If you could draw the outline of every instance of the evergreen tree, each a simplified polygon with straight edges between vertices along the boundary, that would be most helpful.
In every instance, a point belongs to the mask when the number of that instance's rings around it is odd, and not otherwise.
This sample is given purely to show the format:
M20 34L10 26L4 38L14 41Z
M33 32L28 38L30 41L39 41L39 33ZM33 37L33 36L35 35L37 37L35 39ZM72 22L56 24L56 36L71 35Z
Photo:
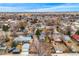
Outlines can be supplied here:
M68 30L67 35L69 35L70 37L71 34L70 30L69 32Z
M78 34L79 36L79 30L76 30L78 31L74 34Z
M3 25L2 29L4 30L2 31L8 31L9 27L8 25Z
M40 34L40 30L38 29L37 28L36 34L39 39Z
M12 47L16 47L18 43L17 42L13 42L12 45Z

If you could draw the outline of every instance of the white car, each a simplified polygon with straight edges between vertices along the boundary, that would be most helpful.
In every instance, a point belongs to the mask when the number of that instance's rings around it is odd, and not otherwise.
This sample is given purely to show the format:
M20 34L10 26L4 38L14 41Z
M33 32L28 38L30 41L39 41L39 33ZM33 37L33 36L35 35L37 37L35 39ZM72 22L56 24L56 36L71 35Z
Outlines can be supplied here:
M22 49L22 52L28 52L30 50L28 49Z
M58 48L55 48L56 53L63 53L62 49Z
M29 54L29 52L21 52L21 55L26 56L30 55Z
M63 53L63 51L57 50L56 53Z

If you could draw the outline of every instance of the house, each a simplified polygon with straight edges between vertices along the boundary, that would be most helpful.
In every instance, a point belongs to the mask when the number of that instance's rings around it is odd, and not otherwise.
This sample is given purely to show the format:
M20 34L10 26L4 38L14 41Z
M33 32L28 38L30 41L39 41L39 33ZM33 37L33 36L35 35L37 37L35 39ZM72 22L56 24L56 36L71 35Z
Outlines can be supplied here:
M7 47L5 46L1 46L0 44L0 55L5 54L6 54L7 50Z
M54 40L54 41L61 42L62 41L61 38L61 33L60 33L56 30L55 29L52 36Z
M75 34L71 36L71 37L77 41L79 41L79 35Z
M28 56L29 54L29 46L31 46L27 43L25 43L24 45L23 43L21 55L24 55Z
M71 47L73 43L72 42L71 38L67 35L64 35L63 38L63 42L69 47Z
M62 36L64 37L64 41L68 41L72 39L67 35Z
M20 35L20 36L15 38L14 41L17 42L28 42L32 39L31 36L24 36Z

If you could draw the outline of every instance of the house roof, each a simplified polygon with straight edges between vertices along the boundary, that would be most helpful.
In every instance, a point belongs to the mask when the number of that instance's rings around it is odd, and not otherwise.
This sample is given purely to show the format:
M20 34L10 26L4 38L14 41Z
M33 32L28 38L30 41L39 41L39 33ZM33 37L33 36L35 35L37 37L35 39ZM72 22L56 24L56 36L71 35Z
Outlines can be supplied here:
M30 37L20 36L18 37L17 37L13 40L16 41L29 41L33 38Z
M29 49L29 44L27 43L23 45L22 48L25 49Z
M71 40L71 38L69 36L65 35L64 36L64 40L69 41L67 40Z
M72 38L78 41L79 41L79 35L75 34L71 36L73 37Z

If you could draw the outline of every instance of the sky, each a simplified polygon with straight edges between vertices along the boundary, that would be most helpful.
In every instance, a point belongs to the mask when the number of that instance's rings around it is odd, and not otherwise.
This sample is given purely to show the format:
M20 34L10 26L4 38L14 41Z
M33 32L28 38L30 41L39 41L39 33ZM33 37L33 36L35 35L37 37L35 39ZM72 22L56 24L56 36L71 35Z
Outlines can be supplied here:
M0 3L0 12L78 12L79 10L79 3Z

